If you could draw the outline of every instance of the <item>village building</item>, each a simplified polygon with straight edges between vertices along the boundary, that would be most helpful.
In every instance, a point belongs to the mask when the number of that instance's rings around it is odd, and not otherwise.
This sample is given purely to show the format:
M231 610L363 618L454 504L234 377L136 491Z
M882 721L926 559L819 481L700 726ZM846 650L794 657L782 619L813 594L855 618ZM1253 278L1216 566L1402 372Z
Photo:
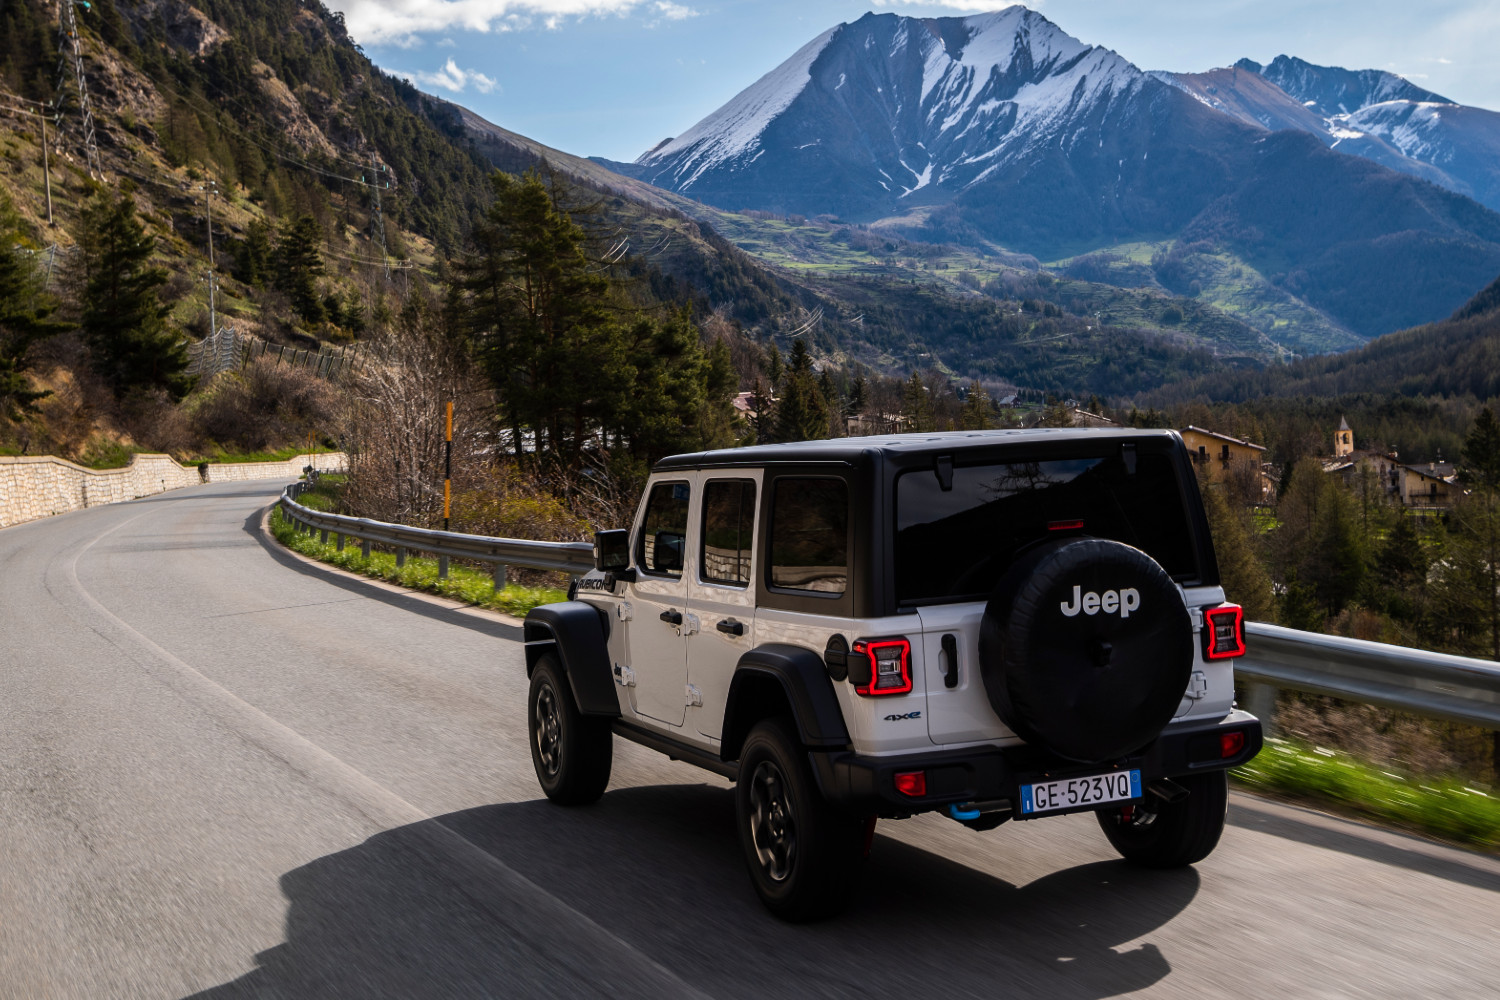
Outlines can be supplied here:
M1374 473L1384 492L1400 501L1405 507L1422 508L1444 508L1451 505L1459 490L1456 484L1456 471L1452 463L1437 461L1421 464L1400 463L1398 453L1354 448L1352 431L1346 419L1342 419L1334 435L1334 452L1332 457L1323 461L1324 473L1339 475L1346 485L1354 486L1365 468Z

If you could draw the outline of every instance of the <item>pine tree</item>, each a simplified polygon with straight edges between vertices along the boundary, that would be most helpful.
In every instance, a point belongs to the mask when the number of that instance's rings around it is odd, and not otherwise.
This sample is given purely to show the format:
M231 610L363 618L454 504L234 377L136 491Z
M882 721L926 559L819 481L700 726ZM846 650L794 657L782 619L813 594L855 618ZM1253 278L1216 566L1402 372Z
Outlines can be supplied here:
M868 404L868 388L866 379L863 373L859 373L855 378L850 388L847 404L847 412L852 415L861 415Z
M234 254L235 260L235 276L242 282L257 287L265 287L273 280L273 256L268 225L262 220L256 219L247 226L245 238L237 243Z
M767 375L769 382L769 386L773 394L779 392L784 372L784 366L782 356L776 344L772 342L769 348L767 363Z
M1273 591L1270 578L1254 552L1249 527L1239 513L1232 509L1218 489L1205 484L1202 496L1220 572L1221 581L1228 599L1241 605L1248 620L1267 621L1273 609Z
M777 411L777 439L781 441L798 441L826 438L829 433L830 408L814 374L811 356L804 341L799 339L793 342L790 359L785 368Z
M908 422L907 430L917 432L932 431L934 424L934 418L930 395L919 374L915 370L904 384L902 394L902 415Z
M970 382L960 414L960 427L965 430L985 430L994 427L990 397L978 382Z
M652 379L649 357L632 355L671 344L674 326L660 338L651 323L620 327L605 308L610 283L594 268L586 251L586 235L561 205L568 198L555 177L550 187L535 170L519 177L496 171L491 180L495 199L471 235L475 253L454 265L464 294L461 324L464 335L476 346L497 392L502 422L509 428L519 458L527 428L538 434L538 448L569 463L578 461L584 440L598 426L618 426L620 412L630 407L631 379ZM658 433L641 429L640 441L659 441ZM636 406L632 412L645 420L646 412ZM648 386L644 391L655 395L659 388Z
M48 392L34 389L28 374L31 367L29 349L39 341L68 329L70 325L48 319L57 307L56 302L42 290L34 257L22 251L10 251L16 237L15 218L7 199L0 192L0 421L20 421L37 412L36 403L47 396Z
M1455 525L1479 561L1473 572L1478 578L1479 599L1474 608L1488 631L1487 655L1500 662L1500 426L1491 407L1480 412L1465 441L1461 481L1470 488L1470 493L1455 509ZM1500 735L1496 737L1496 764L1500 770Z
M287 293L296 312L309 323L321 323L327 318L326 309L317 289L317 278L325 273L320 251L322 240L322 231L315 218L310 215L303 215L284 222L279 232L272 260L276 288Z
M160 388L175 400L187 393L192 380L185 372L189 361L184 338L165 321L172 306L162 301L161 291L167 280L166 271L149 266L156 244L136 217L135 203L129 192L116 197L101 192L83 211L80 236L85 284L80 327L94 367L119 400L134 392Z

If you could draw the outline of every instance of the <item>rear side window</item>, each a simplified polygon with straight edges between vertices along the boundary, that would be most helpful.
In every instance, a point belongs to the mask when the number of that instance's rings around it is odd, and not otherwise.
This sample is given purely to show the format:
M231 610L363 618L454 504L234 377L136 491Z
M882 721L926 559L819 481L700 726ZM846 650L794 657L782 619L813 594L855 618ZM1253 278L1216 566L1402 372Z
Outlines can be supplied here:
M1181 494L1176 468L1168 453L1142 451L1131 475L1118 452L1104 456L978 465L953 469L953 489L944 493L933 470L909 471L896 480L896 595L899 602L912 603L981 597L991 591L1018 550L1065 532L1115 540L1145 551L1179 582L1195 581L1201 572L1194 552L1192 524Z
M701 564L699 572L702 581L737 586L749 585L756 487L753 480L713 480L704 485Z
M650 492L644 517L641 535L637 544L637 564L648 572L674 576L680 575L683 565L689 512L690 486L684 482L654 484Z
M770 528L770 584L779 588L806 591L836 596L844 594L848 583L848 530L849 506L847 485L840 479L782 478L775 482Z

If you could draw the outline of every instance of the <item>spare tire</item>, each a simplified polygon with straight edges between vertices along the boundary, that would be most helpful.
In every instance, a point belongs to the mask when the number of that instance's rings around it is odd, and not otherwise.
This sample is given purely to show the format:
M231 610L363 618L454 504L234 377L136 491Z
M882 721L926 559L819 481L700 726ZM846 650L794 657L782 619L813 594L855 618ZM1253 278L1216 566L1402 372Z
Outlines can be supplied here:
M1021 738L1071 760L1092 763L1118 759L1150 743L1174 716L1188 684L1194 659L1191 621L1180 591L1166 572L1148 554L1120 542L1091 538L1076 538L1039 545L1014 562L991 595L981 626L979 648L981 672L987 695L1000 718Z

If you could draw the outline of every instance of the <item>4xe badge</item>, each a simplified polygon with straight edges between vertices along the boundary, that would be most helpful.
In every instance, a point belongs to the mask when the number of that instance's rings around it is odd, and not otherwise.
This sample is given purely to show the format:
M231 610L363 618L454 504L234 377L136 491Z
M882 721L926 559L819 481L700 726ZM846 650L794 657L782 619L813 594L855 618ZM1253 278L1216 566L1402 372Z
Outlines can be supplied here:
M918 719L922 716L920 711L914 711L906 714L892 714L884 717L884 721L889 721L891 722Z

